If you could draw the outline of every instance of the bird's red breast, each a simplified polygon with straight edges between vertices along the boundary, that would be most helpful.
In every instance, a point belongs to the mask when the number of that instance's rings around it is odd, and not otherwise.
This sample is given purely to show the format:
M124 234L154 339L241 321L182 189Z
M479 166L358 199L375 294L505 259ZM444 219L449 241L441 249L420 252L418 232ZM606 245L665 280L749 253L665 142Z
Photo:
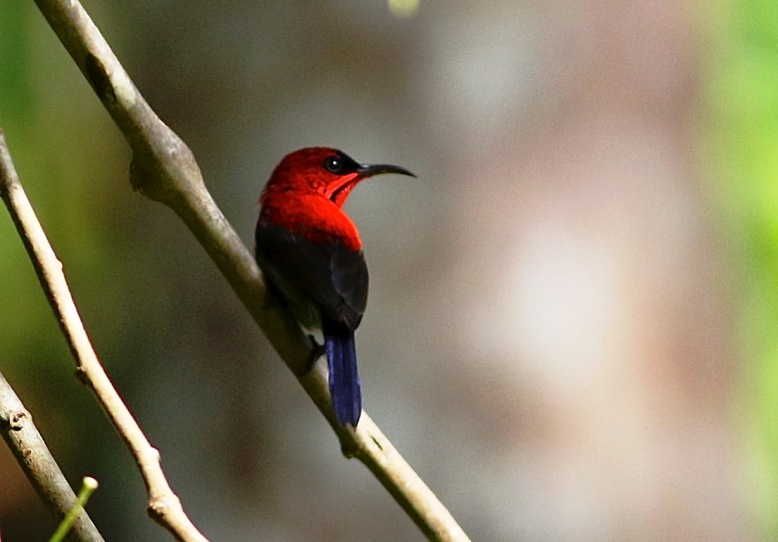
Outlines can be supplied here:
M358 232L353 222L334 202L317 193L291 191L285 192L277 192L266 190L261 199L262 209L260 216L260 221L265 221L288 230L292 233L315 243L340 242L347 248L354 251L362 250L362 242Z

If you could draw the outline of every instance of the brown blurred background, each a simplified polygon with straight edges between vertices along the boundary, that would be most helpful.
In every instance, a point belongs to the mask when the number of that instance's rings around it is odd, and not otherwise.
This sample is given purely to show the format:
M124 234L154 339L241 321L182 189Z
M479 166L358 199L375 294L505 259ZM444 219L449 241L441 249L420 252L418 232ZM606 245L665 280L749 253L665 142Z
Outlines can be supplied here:
M258 195L272 167L288 151L310 145L336 146L361 160L402 164L418 174L420 180L382 179L363 184L347 207L361 230L371 271L371 298L358 338L366 408L475 541L729 541L772 540L778 538L778 189L778 49L778 16L768 2L740 0L707 4L688 2L567 1L423 2L301 2L93 0L86 7L152 106L193 148L216 200L247 243L252 239ZM362 465L342 459L337 441L196 242L172 213L132 192L127 177L129 153L117 130L31 2L4 2L0 10L0 120L33 204L59 253L88 329L112 377L163 457L164 467L194 522L213 540L419 541L421 534ZM0 367L27 405L72 483L89 473L102 483L88 509L108 540L165 540L168 536L145 516L143 486L130 456L85 388L72 377L72 363L9 218L0 219ZM0 531L4 541L45 540L55 527L5 447L0 445Z

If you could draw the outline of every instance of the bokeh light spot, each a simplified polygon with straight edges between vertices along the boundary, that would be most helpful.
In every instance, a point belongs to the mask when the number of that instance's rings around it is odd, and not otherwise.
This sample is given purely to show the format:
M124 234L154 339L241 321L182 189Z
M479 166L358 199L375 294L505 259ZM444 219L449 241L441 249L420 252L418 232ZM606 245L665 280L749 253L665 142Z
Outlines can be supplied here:
M400 18L409 18L415 16L419 7L419 0L388 0L388 6L393 15Z

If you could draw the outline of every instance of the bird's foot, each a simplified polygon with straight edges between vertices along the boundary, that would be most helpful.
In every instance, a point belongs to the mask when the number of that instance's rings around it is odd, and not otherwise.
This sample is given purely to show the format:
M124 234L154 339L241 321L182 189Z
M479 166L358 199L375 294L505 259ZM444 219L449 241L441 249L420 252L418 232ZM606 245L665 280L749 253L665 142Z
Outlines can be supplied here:
M307 365L305 372L305 374L309 373L314 367L316 363L321 356L325 355L326 351L324 345L318 343L313 335L308 335L309 339L313 345Z

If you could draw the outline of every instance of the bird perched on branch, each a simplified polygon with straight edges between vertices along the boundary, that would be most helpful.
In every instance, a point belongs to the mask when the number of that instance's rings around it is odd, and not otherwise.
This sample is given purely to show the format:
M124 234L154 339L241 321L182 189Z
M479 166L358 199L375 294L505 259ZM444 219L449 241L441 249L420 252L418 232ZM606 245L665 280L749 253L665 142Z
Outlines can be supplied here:
M257 261L271 287L288 306L297 320L306 328L322 329L329 371L329 387L336 419L340 424L356 426L361 413L361 390L358 374L354 332L359 325L366 306L368 287L368 274L358 230L342 208L350 193L361 180L380 174L392 173L416 177L413 173L399 166L360 164L340 150L321 147L300 149L287 155L274 170L260 198L261 209L255 235Z

